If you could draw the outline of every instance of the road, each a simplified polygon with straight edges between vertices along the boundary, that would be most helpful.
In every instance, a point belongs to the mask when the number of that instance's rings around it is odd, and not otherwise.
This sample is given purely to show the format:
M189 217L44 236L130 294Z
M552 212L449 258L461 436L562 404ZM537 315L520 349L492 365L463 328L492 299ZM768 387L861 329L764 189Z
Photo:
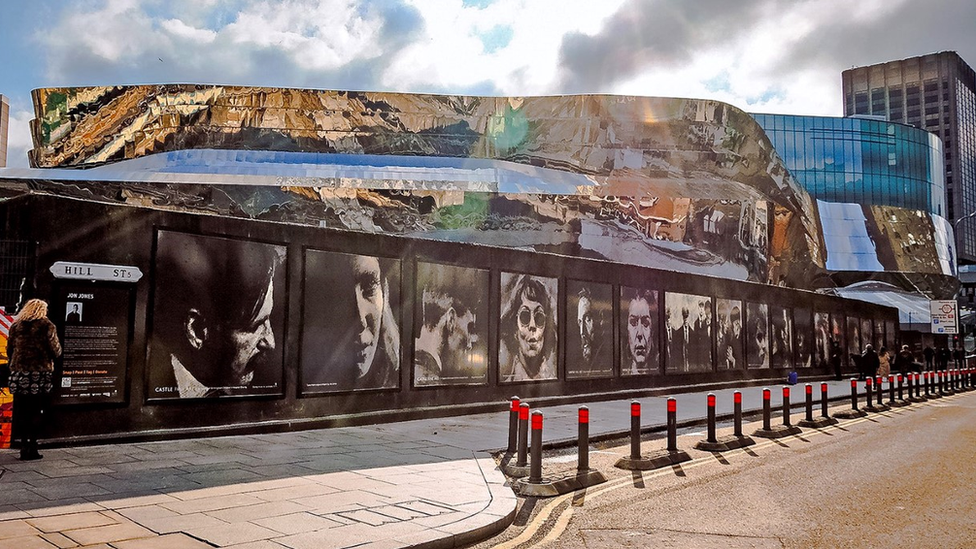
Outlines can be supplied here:
M509 549L528 547L593 548L615 547L722 548L826 548L849 547L976 548L976 471L976 391L846 421L822 430L806 429L799 435L773 441L756 438L756 446L715 455L690 449L703 433L682 433L678 446L689 451L693 460L671 468L641 473L624 472L613 467L615 459L628 453L627 445L593 450L590 463L610 477L608 482L576 493L549 499L523 499L514 525L500 535L475 547ZM546 476L572 471L575 450L548 453ZM663 447L663 440L651 440L642 444L643 452ZM750 434L759 424L748 424L743 431ZM792 416L794 425L803 415Z

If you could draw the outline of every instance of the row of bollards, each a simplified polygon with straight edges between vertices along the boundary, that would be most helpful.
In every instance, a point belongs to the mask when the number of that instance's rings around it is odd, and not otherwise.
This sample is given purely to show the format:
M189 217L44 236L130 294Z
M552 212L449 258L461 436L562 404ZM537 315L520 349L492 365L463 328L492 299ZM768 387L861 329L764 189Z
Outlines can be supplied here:
M580 406L578 410L578 459L576 475L555 479L544 479L542 472L543 426L544 419L541 410L531 411L528 403L521 402L518 396L512 396L510 402L509 434L507 452L509 460L514 453L516 459L514 465L502 465L509 476L520 478L516 484L516 489L521 495L535 497L550 497L606 482L606 478L601 472L589 468L589 410L587 406ZM528 441L531 426L531 445Z
M858 380L851 379L851 409L838 411L832 418L828 411L828 383L820 383L820 417L815 418L813 388L811 384L805 384L804 418L798 426L818 428L838 423L836 418L864 417L869 412L886 411L891 406L906 406L911 402L923 402L927 400L974 389L974 370L951 370L943 371L869 377L864 380L865 404L863 411L859 405ZM575 476L559 479L545 479L542 474L542 441L543 415L541 411L530 411L529 405L515 396L511 398L507 455L515 457L515 464L505 466L509 476L521 477L516 486L520 494L528 496L553 496L607 481L603 475L589 467L589 409L585 405L578 408L578 457L577 470ZM667 449L644 455L641 451L641 403L635 400L630 403L630 455L617 461L616 467L632 470L647 470L673 465L692 459L677 447L677 402L675 398L667 398ZM695 445L697 449L709 451L723 451L755 444L754 440L742 433L742 393L736 390L733 394L733 435L717 438L716 394L710 393L706 395L707 421L706 438ZM801 433L800 428L791 424L791 389L785 385L782 389L782 425L772 425L771 390L763 389L762 427L753 432L754 437L777 438ZM888 406L884 404L884 382L888 385ZM531 446L528 440L531 426Z

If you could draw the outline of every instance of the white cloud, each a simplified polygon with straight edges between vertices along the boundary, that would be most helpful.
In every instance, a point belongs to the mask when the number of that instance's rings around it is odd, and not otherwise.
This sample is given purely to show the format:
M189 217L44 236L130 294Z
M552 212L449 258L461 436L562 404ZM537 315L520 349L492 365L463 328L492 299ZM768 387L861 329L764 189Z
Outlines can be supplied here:
M21 168L28 167L27 151L33 148L29 124L31 119L33 119L33 113L25 110L15 111L9 112L8 129L8 134L7 167L17 167Z
M551 3L528 0L499 0L482 9L464 6L460 0L447 0L436 2L412 0L411 4L422 14L426 25L426 33L400 52L383 75L383 85L389 89L462 88L489 81L503 94L520 95L552 93L561 38L568 31L588 33L596 32L605 18L609 16L622 4L624 0L600 1L566 0L555 9ZM480 35L497 26L512 28L512 38L507 45L491 53L485 53Z
M205 44L213 42L218 33L212 30L193 27L178 19L169 19L160 23L161 28L174 36L198 43Z

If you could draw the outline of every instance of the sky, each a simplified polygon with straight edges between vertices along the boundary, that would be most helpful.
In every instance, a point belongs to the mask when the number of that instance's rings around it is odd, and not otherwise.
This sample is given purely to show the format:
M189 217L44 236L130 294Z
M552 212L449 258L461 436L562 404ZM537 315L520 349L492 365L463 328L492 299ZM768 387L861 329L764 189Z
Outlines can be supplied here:
M842 116L841 72L848 68L952 49L976 67L976 2L970 0L342 0L0 0L0 91L11 105L7 166L26 167L30 145L29 122L34 116L29 90L42 87L182 82L328 89L512 96L591 93L716 99L753 112Z

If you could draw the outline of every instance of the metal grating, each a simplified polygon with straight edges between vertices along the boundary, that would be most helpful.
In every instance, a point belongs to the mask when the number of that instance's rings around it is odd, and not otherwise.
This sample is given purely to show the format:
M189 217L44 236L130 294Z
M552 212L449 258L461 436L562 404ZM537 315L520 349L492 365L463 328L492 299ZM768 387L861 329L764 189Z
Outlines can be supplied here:
M7 312L12 314L16 311L23 290L28 288L32 279L35 266L35 256L36 244L30 241L16 240L0 240L0 304Z

